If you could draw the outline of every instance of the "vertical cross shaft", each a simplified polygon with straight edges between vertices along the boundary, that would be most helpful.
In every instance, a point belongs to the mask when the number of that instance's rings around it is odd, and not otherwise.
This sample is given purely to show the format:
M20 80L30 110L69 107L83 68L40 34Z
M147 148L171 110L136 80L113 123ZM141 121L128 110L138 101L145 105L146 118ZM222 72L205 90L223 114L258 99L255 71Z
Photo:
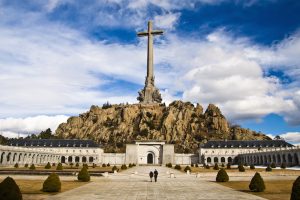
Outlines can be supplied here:
M148 37L147 57L147 78L149 84L150 82L150 80L154 77L153 68L153 35L159 35L163 34L163 31L159 30L152 30L152 21L148 21L148 31L146 32L140 32L137 34L139 37L146 36Z

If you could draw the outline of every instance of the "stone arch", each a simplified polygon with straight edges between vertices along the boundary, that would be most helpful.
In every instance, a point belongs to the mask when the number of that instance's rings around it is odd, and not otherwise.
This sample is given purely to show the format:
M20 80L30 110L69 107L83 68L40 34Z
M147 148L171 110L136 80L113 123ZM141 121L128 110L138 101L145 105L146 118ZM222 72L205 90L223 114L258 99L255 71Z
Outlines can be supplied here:
M75 159L75 163L79 163L80 161L79 156L76 156Z
M281 157L280 154L277 154L277 161L280 165L281 161Z
M214 163L218 163L218 159L219 161L218 157L214 157Z
M274 153L273 156L273 162L276 163L278 163L276 161L276 157Z
M87 159L84 155L82 158L82 162L85 163L87 162Z
M268 157L268 163L272 163L272 158L270 154Z
M5 153L6 152L2 152L1 155L0 164L3 164L4 163Z
M65 156L62 156L61 159L61 163L65 163L66 159Z
M288 161L291 165L293 161L292 156L291 154L288 154Z
M211 157L207 157L207 163L211 163Z
M282 156L282 160L285 164L286 162L286 155L284 153Z
M229 162L227 163L232 163L232 157L228 157L227 161Z
M18 158L18 162L21 162L22 160L22 153L20 153Z
M261 154L260 159L260 164L263 165L264 163L263 156Z
M9 163L11 158L11 153L10 151L7 155L7 163Z
M71 163L72 163L72 159L73 161L72 156L69 156L68 158L68 162Z
M225 157L221 157L221 163L225 163Z
M17 153L14 153L13 156L13 160L11 161L15 162L17 157Z
M93 157L89 157L89 163L93 163L94 159Z
M297 153L294 153L294 161L295 165L299 165L299 159Z

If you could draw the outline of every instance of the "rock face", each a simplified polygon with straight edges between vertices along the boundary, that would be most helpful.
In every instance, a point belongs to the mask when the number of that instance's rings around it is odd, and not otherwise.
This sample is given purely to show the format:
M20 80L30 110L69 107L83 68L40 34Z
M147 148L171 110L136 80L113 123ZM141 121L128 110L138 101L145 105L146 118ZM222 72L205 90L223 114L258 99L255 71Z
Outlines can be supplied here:
M271 139L265 135L237 126L231 127L226 119L222 114L219 108L211 103L203 114L203 107L198 104L195 106L189 102L175 101L167 107L163 104L140 104L126 105L122 104L118 105L106 105L101 108L97 106L91 106L90 111L79 115L78 117L70 117L66 123L60 124L56 131L56 135L63 138L92 139L102 144L106 152L125 152L125 144L138 140L164 140L168 143L175 144L175 152L182 153L197 152L199 144L212 139L227 139L252 140Z

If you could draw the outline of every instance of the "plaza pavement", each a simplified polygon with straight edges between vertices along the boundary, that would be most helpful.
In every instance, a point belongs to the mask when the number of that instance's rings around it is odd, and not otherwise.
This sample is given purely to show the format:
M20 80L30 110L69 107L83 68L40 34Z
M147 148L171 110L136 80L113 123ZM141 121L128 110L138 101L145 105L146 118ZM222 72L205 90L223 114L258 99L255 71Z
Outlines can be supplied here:
M234 190L220 185L214 182L203 180L195 175L187 175L176 170L158 166L139 166L124 171L120 173L110 175L107 177L92 179L92 182L78 188L62 193L48 197L47 200L98 200L102 199L109 200L159 200L185 200L204 199L209 200L213 199L224 200L242 199L247 200L262 200L263 198ZM158 178L158 182L150 182L148 174L150 170L152 170L157 169L159 173ZM170 173L174 174L175 178L170 178Z

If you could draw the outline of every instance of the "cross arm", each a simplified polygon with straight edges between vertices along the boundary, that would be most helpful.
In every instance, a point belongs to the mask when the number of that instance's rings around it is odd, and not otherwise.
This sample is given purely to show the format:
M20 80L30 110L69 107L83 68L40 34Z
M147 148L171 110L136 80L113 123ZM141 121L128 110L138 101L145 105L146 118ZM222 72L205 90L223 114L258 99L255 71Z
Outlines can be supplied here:
M137 36L141 37L149 35L148 34L148 32L139 32L138 31Z
M154 30L150 33L153 35L162 35L163 33L163 31L161 30Z

